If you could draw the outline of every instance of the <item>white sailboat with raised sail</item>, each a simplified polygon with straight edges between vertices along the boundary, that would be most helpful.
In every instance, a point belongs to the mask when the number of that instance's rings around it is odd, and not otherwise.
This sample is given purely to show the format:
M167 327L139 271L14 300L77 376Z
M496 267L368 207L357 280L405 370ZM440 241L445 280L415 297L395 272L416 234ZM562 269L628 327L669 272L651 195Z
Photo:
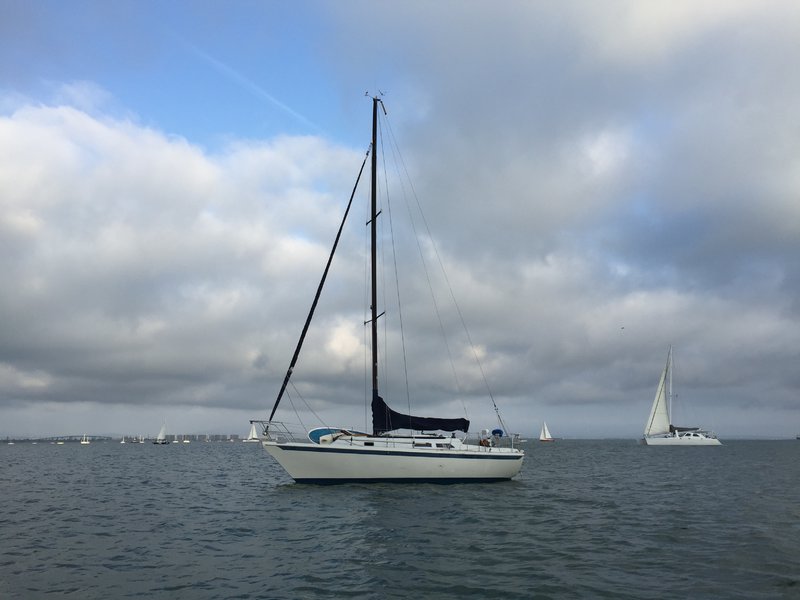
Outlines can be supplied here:
M81 445L87 445L91 443L89 439L88 438L87 434L84 434L80 442Z
M378 320L384 313L378 314L376 239L376 223L380 214L377 208L377 130L379 106L385 111L381 97L372 97L371 175L370 214L367 224L370 228L370 319L364 323L371 328L372 412L372 434L349 429L324 427L309 430L306 439L298 439L273 418L291 377L321 293L362 173L367 159L363 163L294 354L268 421L253 421L263 426L262 445L296 482L325 484L349 482L487 482L511 479L520 472L525 452L516 448L500 426L492 431L482 429L479 443L468 443L467 438L470 422L464 418L432 418L402 414L391 409L381 396L378 387ZM498 422L502 425L498 409L490 393ZM463 432L463 437L457 437L455 431ZM409 431L405 434L392 433L398 431Z
M259 439L256 427L256 423L251 423L251 427L247 437L242 440L243 442L247 443L260 442L261 440Z
M673 425L671 417L671 406L673 397L672 386L673 358L673 350L670 344L666 364L659 380L656 393L644 431L642 442L646 445L671 446L702 446L721 445L720 441L713 432L703 430L699 427L681 427Z
M539 441L542 442L555 442L555 438L552 437L545 421L543 424L540 432Z
M166 421L162 425L160 430L156 438L153 442L153 444L158 445L165 445L169 443L166 439Z

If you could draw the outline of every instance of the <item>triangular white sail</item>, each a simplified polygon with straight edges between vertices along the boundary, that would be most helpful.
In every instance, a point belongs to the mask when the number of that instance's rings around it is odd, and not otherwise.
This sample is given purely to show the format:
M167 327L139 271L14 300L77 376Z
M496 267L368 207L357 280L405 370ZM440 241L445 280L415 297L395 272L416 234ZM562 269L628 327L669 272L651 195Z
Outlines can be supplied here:
M157 436L156 441L164 441L166 438L166 424L164 423L161 428Z
M543 423L540 433L539 440L542 441L552 441L553 439L547 426L546 422Z
M671 369L672 355L672 348L670 345L667 361L658 384L656 393L644 431L645 436L665 434L670 432L670 420L668 404L668 397L667 384Z
M256 442L260 441L257 432L255 423L252 423L248 436L242 441L247 442Z

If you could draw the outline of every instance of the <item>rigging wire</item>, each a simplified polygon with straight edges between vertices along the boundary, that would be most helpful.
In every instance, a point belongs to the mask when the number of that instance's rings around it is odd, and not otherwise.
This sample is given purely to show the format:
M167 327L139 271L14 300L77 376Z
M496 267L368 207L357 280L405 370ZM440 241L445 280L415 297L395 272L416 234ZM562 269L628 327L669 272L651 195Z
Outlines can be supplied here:
M418 231L411 205L408 200L408 195L404 181L408 180L413 195L416 195L407 170L404 177L397 165L402 163L405 168L399 148L392 131L387 119L390 135L393 142L390 146L394 155L398 178L402 191L412 231L420 258L434 310L439 326L440 331L447 353L449 362L456 387L459 392L463 392L463 388L460 382L442 316L442 312L439 307L427 262L420 241L421 237ZM468 416L466 406L463 399L459 396L465 416ZM417 206L421 215L423 214L418 199ZM427 237L431 238L430 230Z
M400 151L390 123L387 117L388 132L394 142L393 147L399 157L399 164L401 164L410 188L424 227L450 294L451 299L458 315L474 358L491 401L498 421L504 431L508 431L503 421L489 384L481 361L476 350L461 310L454 293L437 246L431 232L405 162ZM418 242L419 240L412 217L412 226ZM441 327L441 318L437 307L436 313L439 318ZM429 271L425 266L426 277ZM448 353L450 352L448 344Z
M355 195L358 188L358 184L369 156L369 149L365 156L361 166L343 217L327 262L324 270L308 315L283 382L270 414L269 421L272 421L279 404L291 377L299 356L319 300L337 248Z
M327 427L331 427L312 407L295 386L294 382L290 382L290 385L309 412L316 418L318 422ZM288 392L286 392L296 416L301 425L302 429L308 431L309 429L304 424L299 412L295 406Z
M290 403L291 407L294 412L296 417L300 423L301 429L306 430L305 425L295 404L290 393L286 392L285 394ZM302 399L302 396L299 397ZM296 389L295 387L295 391L297 391Z
M394 225L393 218L391 198L389 193L388 176L388 170L386 167L386 154L382 151L380 155L383 163L383 170L389 226L391 245L391 251L394 269L396 298L397 304L401 343L405 388L408 411L411 415L410 385L409 381L407 353L400 290L399 273ZM383 137L383 128L380 127L381 148L385 148ZM383 124L383 119L380 119L379 124ZM388 336L384 335L385 344ZM385 293L386 285L384 285L384 295Z
M363 287L363 353L364 366L363 371L364 393L364 415L365 431L367 430L370 418L370 400L371 396L370 389L369 369L370 351L370 332L367 326L369 319L368 315L370 310L370 286L369 279L370 275L368 261L364 260ZM370 241L367 228L364 228L364 256L368 256L370 252ZM368 212L366 208L367 203L363 203L365 208L365 217Z
M439 307L427 262L420 241L420 236L416 225L416 221L409 202L404 179L410 180L406 169L406 177L404 178L398 167L397 173L409 218L409 221L419 254L433 306L447 353L456 388L459 392L463 392L463 388L460 382L442 316L442 312ZM394 138L389 124L390 135L393 142L390 146L395 158L395 165L402 163L402 156L398 161L399 146ZM467 413L466 405L460 397L465 416Z

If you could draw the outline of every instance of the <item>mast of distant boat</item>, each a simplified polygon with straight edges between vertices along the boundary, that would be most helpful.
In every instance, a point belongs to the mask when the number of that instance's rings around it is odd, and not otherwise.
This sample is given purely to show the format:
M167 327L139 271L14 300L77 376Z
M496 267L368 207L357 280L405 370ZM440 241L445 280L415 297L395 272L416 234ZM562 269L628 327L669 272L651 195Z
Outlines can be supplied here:
M669 350L668 362L669 380L668 412L668 419L671 426L672 424L672 415L673 393L673 358L672 351L673 353L672 345L670 345Z

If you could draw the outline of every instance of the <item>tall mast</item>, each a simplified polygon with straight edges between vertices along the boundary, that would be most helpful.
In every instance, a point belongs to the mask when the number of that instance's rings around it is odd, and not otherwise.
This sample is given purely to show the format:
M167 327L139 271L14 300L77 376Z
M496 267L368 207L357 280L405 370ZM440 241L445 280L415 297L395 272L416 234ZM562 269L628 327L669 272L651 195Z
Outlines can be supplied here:
M377 124L379 96L373 97L372 134L371 146L372 150L371 159L371 214L370 218L371 236L371 334L372 356L372 395L373 401L378 399L378 381L377 308L377 266L376 262L377 234L376 222L377 218L377 154L376 150L377 140Z
M668 362L669 378L669 391L668 414L668 418L671 426L672 422L672 416L671 418L673 395L672 386L673 368L672 349L672 345L670 345L669 350Z

